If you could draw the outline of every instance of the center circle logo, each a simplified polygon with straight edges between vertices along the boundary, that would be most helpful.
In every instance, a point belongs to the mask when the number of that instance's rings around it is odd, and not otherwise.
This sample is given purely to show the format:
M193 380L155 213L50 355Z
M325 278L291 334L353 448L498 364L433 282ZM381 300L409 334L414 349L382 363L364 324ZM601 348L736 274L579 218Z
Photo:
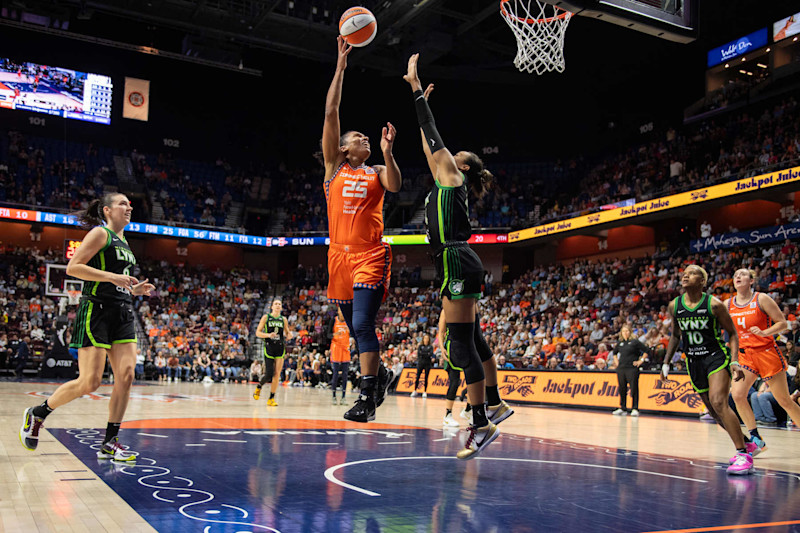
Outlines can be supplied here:
M46 361L46 366L50 368L51 368L55 367L56 363L55 359L53 358L48 358Z

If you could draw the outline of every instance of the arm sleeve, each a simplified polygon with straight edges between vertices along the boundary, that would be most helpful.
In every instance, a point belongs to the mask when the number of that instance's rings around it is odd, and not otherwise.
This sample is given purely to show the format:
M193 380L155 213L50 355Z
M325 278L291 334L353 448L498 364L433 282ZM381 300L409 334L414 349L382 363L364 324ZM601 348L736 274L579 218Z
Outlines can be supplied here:
M414 91L415 105L418 121L432 154L439 150L445 148L435 124L434 118L422 91Z

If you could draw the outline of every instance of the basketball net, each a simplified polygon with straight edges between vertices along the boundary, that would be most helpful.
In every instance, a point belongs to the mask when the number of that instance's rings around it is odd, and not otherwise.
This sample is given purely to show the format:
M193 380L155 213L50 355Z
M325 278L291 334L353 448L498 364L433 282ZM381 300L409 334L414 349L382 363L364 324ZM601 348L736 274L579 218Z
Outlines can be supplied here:
M81 295L81 291L69 290L67 292L68 300L68 304L72 306L77 305L79 304Z
M519 48L513 64L522 72L541 74L552 71L563 72L565 67L563 49L566 30L573 13L538 0L501 0L501 15L514 33Z

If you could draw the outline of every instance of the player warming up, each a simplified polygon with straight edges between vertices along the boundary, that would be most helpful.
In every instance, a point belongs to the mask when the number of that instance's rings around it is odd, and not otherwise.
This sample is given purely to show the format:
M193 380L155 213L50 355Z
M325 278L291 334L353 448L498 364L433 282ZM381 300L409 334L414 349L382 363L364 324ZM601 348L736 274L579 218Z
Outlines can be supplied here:
M455 156L445 147L437 128L417 73L418 53L409 58L407 74L403 78L411 86L418 120L424 140L424 151L434 178L434 185L426 200L425 209L426 229L433 256L438 278L442 280L440 293L447 326L443 343L447 360L453 368L464 372L473 419L464 448L457 453L458 459L471 459L479 455L500 434L497 426L488 419L485 404L485 374L475 341L476 301L480 297L484 270L480 259L469 246L467 241L471 235L468 206L468 184L480 195L491 176L476 156L468 152L458 152Z
M114 383L109 405L109 418L103 443L97 454L98 458L126 462L136 461L137 454L127 451L127 447L119 443L118 434L128 404L137 356L137 349L132 296L148 295L155 287L146 280L140 282L130 274L136 260L124 236L124 229L130 221L132 209L129 199L123 194L113 193L93 201L81 217L85 227L91 228L67 266L67 274L85 281L73 328L70 347L78 349L79 377L62 385L42 404L25 410L23 423L19 433L20 441L27 450L37 449L39 433L46 418L56 409L84 395L92 393L100 386L107 357L114 375Z
M788 329L787 321L777 304L769 295L752 291L752 287L756 280L755 271L743 268L736 271L733 278L736 294L725 303L735 325L739 339L739 362L744 373L744 379L732 384L731 392L739 414L748 430L752 441L757 447L751 454L755 456L766 449L766 445L759 433L753 411L748 399L748 392L759 375L767 382L775 399L797 425L800 421L800 406L791 400L786 375L787 364L776 344L773 336Z
M282 308L282 301L276 298L272 301L270 312L262 316L256 331L256 336L263 339L264 372L253 394L254 400L259 400L262 388L265 383L270 382L270 396L267 402L267 406L278 406L275 399L285 354L285 337L288 331L288 323L286 318L281 316Z
M383 203L385 191L399 192L402 182L401 173L391 151L397 131L390 122L383 129L380 143L385 165L369 166L365 164L372 151L368 136L355 130L340 134L339 110L344 76L348 56L352 49L340 36L338 42L338 58L335 74L327 94L322 142L322 151L325 170L324 187L327 203L330 244L328 255L329 281L327 295L329 302L339 305L358 349L362 374L360 394L353 407L344 414L345 419L358 422L374 421L376 408L382 404L388 387L392 380L392 374L381 364L379 356L379 343L375 330L375 323L379 307L388 292L392 255L390 247L382 242L383 230Z
M717 423L727 431L737 450L727 470L729 474L741 475L753 473L753 459L746 446L746 438L741 432L738 418L728 404L732 370L735 381L743 380L744 375L738 363L739 346L735 328L726 308L722 302L703 291L709 275L703 268L696 265L689 265L684 271L681 280L684 293L669 304L668 310L673 319L673 328L662 366L662 379L666 381L669 371L669 364L681 340L687 361L687 368L692 385ZM722 337L723 328L730 337L730 349L725 344Z

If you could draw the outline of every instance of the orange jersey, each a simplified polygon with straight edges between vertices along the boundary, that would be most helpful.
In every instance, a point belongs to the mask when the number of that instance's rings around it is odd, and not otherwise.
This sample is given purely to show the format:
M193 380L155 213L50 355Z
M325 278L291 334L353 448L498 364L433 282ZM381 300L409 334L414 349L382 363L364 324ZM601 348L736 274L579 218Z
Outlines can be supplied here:
M331 344L331 362L350 362L350 338L349 329L345 321L340 321L337 316L334 324L333 337Z
M346 160L338 168L331 179L323 183L327 202L330 243L350 245L380 244L383 233L383 213L384 189L374 168L364 165L353 169Z
M762 331L768 329L773 323L770 317L763 310L758 303L758 293L755 292L750 302L739 306L736 302L736 296L731 297L729 301L729 311L737 330L740 348L745 349L749 348L759 350L764 350L774 346L776 340L771 336L762 337L750 333L750 329L754 326L759 327Z

